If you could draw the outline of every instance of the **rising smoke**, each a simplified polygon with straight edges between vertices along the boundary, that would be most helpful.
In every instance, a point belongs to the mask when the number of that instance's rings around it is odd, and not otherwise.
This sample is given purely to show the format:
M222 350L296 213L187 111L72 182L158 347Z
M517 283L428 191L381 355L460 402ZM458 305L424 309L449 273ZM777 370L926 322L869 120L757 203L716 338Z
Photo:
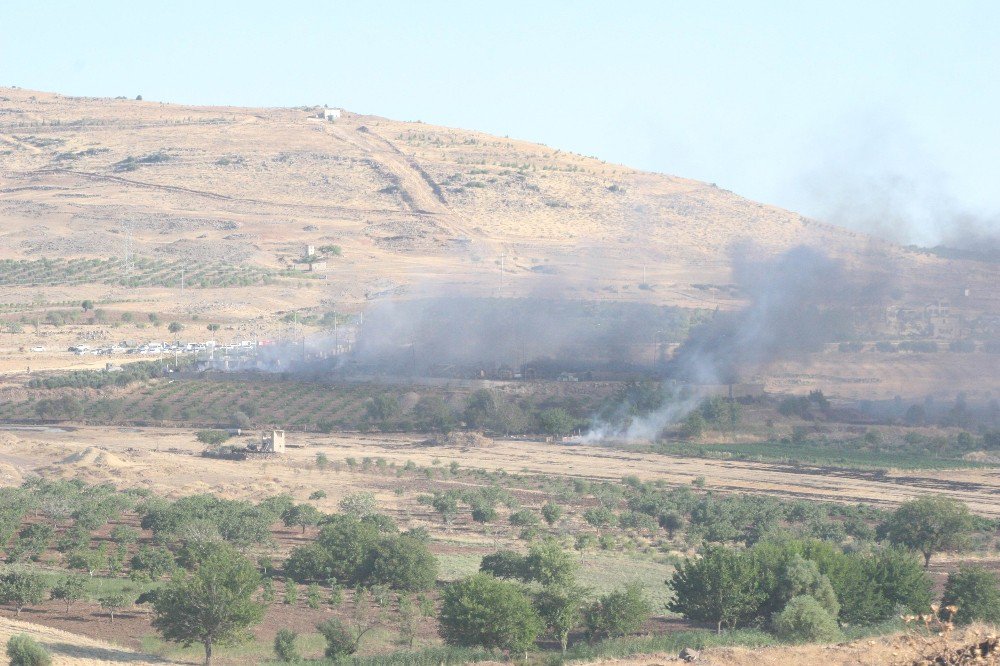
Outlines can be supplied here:
M936 166L940 161L928 154L897 119L853 118L847 126L841 127L816 145L790 195L793 206L827 222L874 235L896 243L929 247L943 246L990 256L1000 255L1000 212L975 209L961 203L949 184L948 174Z
M472 377L482 373L493 378L502 368L512 373L531 368L540 378L564 373L624 373L646 369L658 344L680 339L687 326L689 314L681 309L623 302L585 302L547 293L543 296L504 299L471 297L449 292L425 289L422 297L403 300L386 300L369 306L351 361L354 367L368 373L404 376Z
M769 363L820 350L825 343L850 335L857 312L881 304L889 284L885 278L851 273L838 261L813 248L799 246L771 259L759 259L752 248L744 247L734 253L733 277L748 300L746 307L734 312L719 312L709 321L695 328L675 353L668 366L668 376L687 385L688 390L666 394L661 407L639 417L599 419L585 439L589 441L653 439L667 427L683 418L700 403L705 394L705 385L732 384L740 381Z

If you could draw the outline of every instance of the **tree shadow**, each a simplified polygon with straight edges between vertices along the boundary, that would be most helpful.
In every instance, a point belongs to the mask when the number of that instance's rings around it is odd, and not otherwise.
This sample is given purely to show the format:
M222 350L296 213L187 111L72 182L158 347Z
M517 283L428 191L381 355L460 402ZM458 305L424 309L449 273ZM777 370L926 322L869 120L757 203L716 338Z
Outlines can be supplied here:
M54 653L71 657L101 661L126 663L133 662L143 662L168 663L168 661L153 655L141 654L122 649L75 645L63 642L47 642L46 646Z

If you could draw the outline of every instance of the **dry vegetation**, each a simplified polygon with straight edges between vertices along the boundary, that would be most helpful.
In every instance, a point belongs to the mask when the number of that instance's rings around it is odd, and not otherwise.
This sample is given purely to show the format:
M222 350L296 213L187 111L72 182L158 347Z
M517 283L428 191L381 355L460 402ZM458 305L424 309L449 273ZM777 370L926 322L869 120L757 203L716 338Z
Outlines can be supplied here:
M536 144L474 132L347 113L334 123L315 118L318 108L274 109L192 107L122 99L72 98L49 93L7 88L0 90L0 259L54 262L47 278L41 264L3 276L5 309L16 320L61 303L92 299L111 316L126 310L189 323L207 314L234 329L225 339L280 333L278 311L330 309L357 311L368 298L447 287L469 294L495 294L500 253L505 253L506 296L554 289L578 299L630 299L701 308L733 307L729 251L747 240L770 252L805 243L818 246L862 270L890 271L898 305L920 308L941 297L970 318L996 310L995 271L991 265L919 254L744 199L709 184L634 170ZM853 396L859 383L885 397L927 388L948 374L951 358L921 357L908 373L894 373L868 358L824 358L773 371L774 386L799 390L821 386ZM42 328L0 339L0 370L66 366L78 361L18 351L39 344L58 349L79 339L80 332ZM343 250L315 280L286 274L307 244L340 246ZM145 283L140 289L126 288L112 263L68 273L65 262L122 260L126 247L126 225L132 229L131 251L139 260L132 278ZM988 390L998 356L976 354L950 389ZM157 333L125 329L109 336L146 337ZM180 267L188 270L187 291L177 289ZM645 273L648 289L638 288Z

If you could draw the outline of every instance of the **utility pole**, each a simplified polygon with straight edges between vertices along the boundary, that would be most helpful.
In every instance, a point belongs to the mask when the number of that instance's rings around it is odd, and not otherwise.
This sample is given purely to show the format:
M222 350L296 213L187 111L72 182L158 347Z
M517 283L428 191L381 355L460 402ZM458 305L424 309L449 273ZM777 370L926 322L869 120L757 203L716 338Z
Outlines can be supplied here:
M182 266L181 270L180 287L181 294L183 295L184 291L185 281L185 270Z

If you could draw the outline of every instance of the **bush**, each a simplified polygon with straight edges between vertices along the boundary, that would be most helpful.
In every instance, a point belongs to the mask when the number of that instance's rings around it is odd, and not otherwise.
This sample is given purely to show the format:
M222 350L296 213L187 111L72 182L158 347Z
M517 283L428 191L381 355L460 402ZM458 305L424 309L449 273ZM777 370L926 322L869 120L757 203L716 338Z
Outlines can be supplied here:
M278 659L283 662L296 662L300 660L301 656L295 644L298 635L296 632L283 628L278 631L274 640L274 651Z
M357 650L357 643L352 634L338 618L331 618L317 625L317 629L327 642L327 646L324 653L327 658L335 659L352 654Z
M801 595L792 598L781 612L775 615L772 623L775 634L784 640L799 642L834 642L842 638L836 619L812 596Z
M949 613L944 609L949 606L958 607L953 619L958 624L967 624L977 620L992 623L1000 623L1000 585L996 576L987 569L978 566L960 567L957 572L949 573L941 603L941 615L947 619Z
M480 646L490 649L504 649L521 652L530 648L543 629L543 622L529 599L518 584L501 581L487 574L477 574L450 584L442 594L442 606L439 619L441 634L447 644L468 647Z
M631 582L625 588L613 591L603 596L588 609L586 616L587 634L592 637L602 635L614 638L623 636L637 631L648 618L651 612L651 607L640 584Z
M516 552L509 550L501 550L492 554L484 556L481 561L480 568L480 572L489 573L498 578L509 579L519 579L523 578L525 570L525 558Z
M11 666L49 666L51 659L47 652L32 638L25 634L13 635L8 641L6 650Z

